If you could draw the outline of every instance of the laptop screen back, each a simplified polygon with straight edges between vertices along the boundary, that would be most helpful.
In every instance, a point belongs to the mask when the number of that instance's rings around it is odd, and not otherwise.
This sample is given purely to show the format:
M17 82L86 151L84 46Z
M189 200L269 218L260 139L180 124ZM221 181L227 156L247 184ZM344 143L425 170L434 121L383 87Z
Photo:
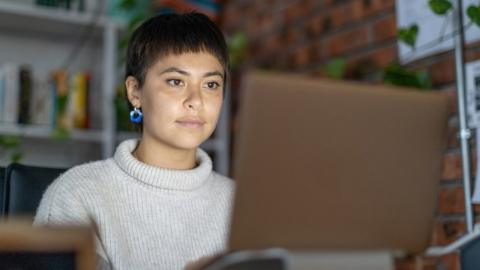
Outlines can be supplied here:
M356 83L311 79L299 76L283 74L252 73L245 79L245 93L240 114L240 125L234 157L234 178L238 182L229 245L231 250L283 247L293 249L337 250L378 249L399 250L411 253L421 252L429 245L436 202L437 183L440 177L442 155L446 139L447 103L445 96L435 93L428 93L385 86L375 86Z

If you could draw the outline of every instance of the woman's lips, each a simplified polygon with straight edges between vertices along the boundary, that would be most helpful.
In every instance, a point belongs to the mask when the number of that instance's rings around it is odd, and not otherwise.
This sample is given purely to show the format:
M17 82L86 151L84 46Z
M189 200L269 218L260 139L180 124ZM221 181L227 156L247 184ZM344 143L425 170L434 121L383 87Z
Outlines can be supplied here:
M185 120L178 120L175 122L182 126L188 128L198 128L202 127L205 123L204 121L191 119L192 120L187 119Z

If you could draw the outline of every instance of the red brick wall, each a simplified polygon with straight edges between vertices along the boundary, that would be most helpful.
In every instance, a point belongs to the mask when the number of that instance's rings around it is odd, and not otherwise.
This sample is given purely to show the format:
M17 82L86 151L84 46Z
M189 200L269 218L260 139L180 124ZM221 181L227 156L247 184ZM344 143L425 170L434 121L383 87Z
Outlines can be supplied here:
M237 31L245 31L249 41L249 57L246 65L262 68L306 73L315 76L324 76L326 63L333 59L341 57L347 60L348 66L347 78L379 80L379 71L397 58L396 33L395 0L268 0L264 1L242 0L229 0L225 7L223 26L226 33L231 34ZM458 129L458 122L455 115L456 107L456 97L454 89L455 67L453 52L445 52L408 64L411 69L424 69L430 72L434 87L443 91L451 97L452 116L449 123L448 146L444 158L444 167L440 187L436 223L433 229L433 245L445 245L456 239L465 232L462 178L459 145L457 137ZM457 253L440 258L413 258L397 261L397 269L407 270L420 269L459 269ZM480 46L474 44L465 51L467 60L480 59Z
M395 24L394 0L358 0L354 1L342 0L327 0L323 1L313 0L283 1L279 0L255 1L232 0L225 5L224 28L228 34L238 30L245 31L249 39L251 64L264 68L273 68L279 70L300 71L312 74L323 74L324 64L336 57L343 57L349 61L349 66L353 68L356 64L368 62L382 68L396 58Z

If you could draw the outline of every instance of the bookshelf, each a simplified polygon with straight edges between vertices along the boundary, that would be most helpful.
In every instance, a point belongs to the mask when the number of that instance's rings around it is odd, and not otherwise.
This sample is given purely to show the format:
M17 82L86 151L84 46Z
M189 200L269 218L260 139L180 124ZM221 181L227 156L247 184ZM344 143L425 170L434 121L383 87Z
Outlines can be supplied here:
M53 125L34 125L30 124L22 125L11 123L0 122L0 134L21 136L23 144L30 145L23 147L26 154L25 162L37 165L60 167L73 166L79 159L60 159L53 156L70 155L76 155L75 147L82 148L90 148L87 152L92 155L83 157L84 161L110 157L115 146L115 109L113 105L114 91L117 81L117 49L118 37L125 25L98 14L77 12L0 0L0 63L15 63L28 65L32 71L34 79L47 80L51 71L63 66L79 41L83 38L85 42L76 59L72 61L68 68L73 73L86 70L92 75L89 100L91 104L91 129L74 129L69 132L68 139L55 139ZM38 158L38 153L31 153L33 148L45 154L45 158ZM38 143L48 145L46 149L39 148ZM73 149L66 154L65 145ZM51 165L48 160L54 160L61 161ZM78 149L78 152L85 152L84 149ZM37 144L34 148L33 143Z
M91 13L80 13L76 11L71 11L55 9L51 8L11 2L0 1L0 21L3 29L8 29L22 31L24 34L29 32L34 33L49 34L57 36L71 37L72 33L79 32L79 27L91 25L92 21L96 21L96 27L101 28L107 26L112 21L100 15L97 20L95 14ZM124 24L118 23L115 23L118 28L122 28Z
M16 135L22 137L22 147L28 155L22 162L42 166L67 167L83 162L112 156L115 146L124 139L140 137L134 132L117 132L114 105L115 89L118 81L117 46L119 37L126 25L103 16L90 13L82 13L5 1L0 0L0 58L0 62L10 62L25 63L32 67L34 77L47 78L50 72L60 66L87 28L90 32L90 37L78 57L69 68L74 71L88 70L92 74L90 102L92 101L90 115L92 124L90 129L73 129L68 139L58 140L53 136L53 127L46 125L23 125L0 122L0 135ZM215 170L224 174L229 173L229 129L230 96L228 90L221 116L214 137L206 142L201 147L214 155ZM8 164L8 160L0 160L0 165ZM78 155L74 158L65 158L72 155Z

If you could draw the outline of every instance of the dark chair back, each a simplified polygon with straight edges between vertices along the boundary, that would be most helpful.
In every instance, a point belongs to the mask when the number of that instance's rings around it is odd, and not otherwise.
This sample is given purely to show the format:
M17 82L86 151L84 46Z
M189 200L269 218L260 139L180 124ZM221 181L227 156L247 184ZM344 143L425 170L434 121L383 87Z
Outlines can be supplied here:
M17 164L11 164L6 168L5 175L5 186L3 212L3 216L19 216L17 215L33 216L47 187L66 169L40 167Z

